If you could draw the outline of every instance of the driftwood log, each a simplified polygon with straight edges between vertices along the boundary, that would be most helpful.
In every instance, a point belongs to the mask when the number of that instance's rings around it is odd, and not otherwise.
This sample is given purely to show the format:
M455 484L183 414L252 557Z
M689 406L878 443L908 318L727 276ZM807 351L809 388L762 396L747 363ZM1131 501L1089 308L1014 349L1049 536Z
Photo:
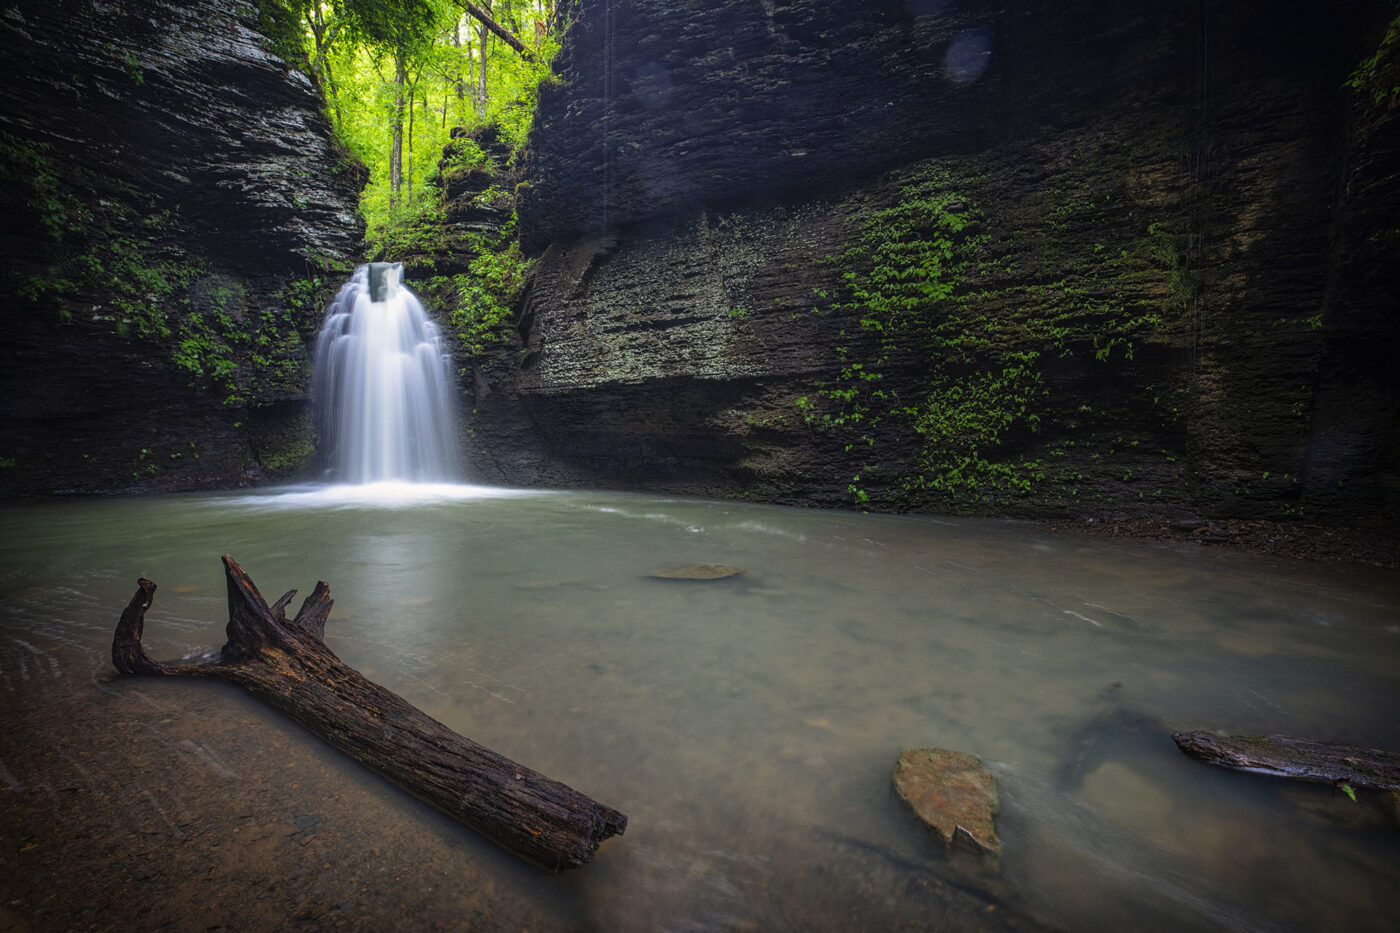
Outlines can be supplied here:
M204 676L238 684L340 750L436 808L506 848L554 872L584 865L604 840L626 830L626 816L561 783L537 773L463 737L340 661L323 641L325 623L333 603L327 584L319 581L293 620L286 619L285 610L296 591L289 591L270 608L244 570L229 556L224 554L228 595L227 643L218 655L166 663L149 659L141 644L145 616L157 586L144 577L119 622L111 652L116 669L126 674Z
M1206 763L1232 770L1254 773L1292 780L1380 790L1400 790L1400 755L1366 747L1322 743L1307 739L1281 735L1220 737L1203 731L1172 734L1172 738L1183 753Z

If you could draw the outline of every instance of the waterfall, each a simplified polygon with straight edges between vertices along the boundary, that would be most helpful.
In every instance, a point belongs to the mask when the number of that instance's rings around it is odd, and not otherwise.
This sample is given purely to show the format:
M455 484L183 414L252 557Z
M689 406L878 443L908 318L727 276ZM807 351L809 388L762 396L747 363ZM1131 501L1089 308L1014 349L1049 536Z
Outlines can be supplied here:
M414 294L398 282L403 267L397 263L374 263L359 267L329 306L316 346L313 391L320 432L320 451L332 480L358 484L387 481L443 483L461 480L456 443L456 418L450 364L437 329Z

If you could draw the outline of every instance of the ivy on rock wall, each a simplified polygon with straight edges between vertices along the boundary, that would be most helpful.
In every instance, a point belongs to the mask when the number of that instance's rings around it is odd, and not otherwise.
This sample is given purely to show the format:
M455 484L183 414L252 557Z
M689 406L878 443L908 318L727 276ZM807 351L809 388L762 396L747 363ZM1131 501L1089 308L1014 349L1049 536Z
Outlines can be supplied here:
M496 238L480 235L472 247L474 255L466 271L452 276L449 283L452 291L451 316L452 324L465 350L472 355L482 354L488 346L510 339L511 315L523 287L529 264L522 256L515 235L514 219Z
M446 318L464 356L473 359L511 338L514 312L530 266L519 250L512 188L516 177L511 162L516 149L505 128L490 125L469 131L458 127L446 146L428 185L435 207L409 222L387 228L378 256L404 262L411 284L440 316Z
M892 203L872 205L849 221L845 251L827 259L843 270L839 294L817 294L818 304L849 322L836 349L838 374L798 404L809 424L845 435L847 451L864 454L848 485L853 501L890 507L980 510L1030 496L1077 497L1076 476L1056 469L1064 447L1036 442L1044 427L1060 439L1094 414L1088 405L1065 412L1056 396L1051 374L1068 366L1102 370L1098 379L1131 365L1142 342L1168 343L1189 304L1189 296L1172 291L1145 299L1124 285L1143 275L1184 277L1180 260L1163 225L1134 221L1142 234L1127 243L1095 243L1083 253L1084 231L1069 229L1101 220L1113 193L1046 191L1028 208L1046 218L1043 243L1025 244L1014 254L994 232L979 201L992 180L969 166L949 160L925 163L898 178Z
M83 320L105 326L119 340L148 343L186 375L190 387L216 394L225 406L237 406L273 391L296 393L312 312L330 293L330 280L349 271L349 263L330 261L274 292L253 296L248 279L219 270L217 258L184 249L179 203L163 209L136 191L123 200L101 194L101 180L83 166L62 167L50 160L49 147L0 132L0 161L21 189L16 198L36 215L45 242L45 259L19 272L17 295L67 324L81 314Z

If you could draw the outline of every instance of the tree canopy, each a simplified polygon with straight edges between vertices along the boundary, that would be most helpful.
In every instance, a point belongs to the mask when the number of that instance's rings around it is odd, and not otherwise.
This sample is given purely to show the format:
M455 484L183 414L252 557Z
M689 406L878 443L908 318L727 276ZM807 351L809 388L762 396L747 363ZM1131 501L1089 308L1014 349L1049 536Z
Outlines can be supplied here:
M371 180L360 204L373 238L432 209L436 204L427 183L453 127L499 123L510 142L521 146L534 111L539 83L547 77L561 27L550 0L267 0L278 4L279 21L296 20L299 62L320 83L334 127L347 148L371 169Z

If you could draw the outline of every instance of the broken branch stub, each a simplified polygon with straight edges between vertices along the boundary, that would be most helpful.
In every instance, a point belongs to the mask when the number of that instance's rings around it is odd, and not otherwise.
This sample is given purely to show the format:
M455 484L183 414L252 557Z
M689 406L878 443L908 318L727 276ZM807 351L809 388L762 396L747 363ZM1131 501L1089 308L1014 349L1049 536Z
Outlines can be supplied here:
M152 603L156 584L143 578L118 624L112 647L113 663L121 673L175 676L206 676L238 684L340 750L441 811L506 848L554 872L585 865L603 840L625 832L627 816L463 737L340 661L323 642L324 625L333 604L327 584L320 581L291 621L284 613L296 591L290 591L269 607L244 570L229 555L224 555L228 594L227 643L218 655L192 661L158 662L147 656L141 644L145 613Z

